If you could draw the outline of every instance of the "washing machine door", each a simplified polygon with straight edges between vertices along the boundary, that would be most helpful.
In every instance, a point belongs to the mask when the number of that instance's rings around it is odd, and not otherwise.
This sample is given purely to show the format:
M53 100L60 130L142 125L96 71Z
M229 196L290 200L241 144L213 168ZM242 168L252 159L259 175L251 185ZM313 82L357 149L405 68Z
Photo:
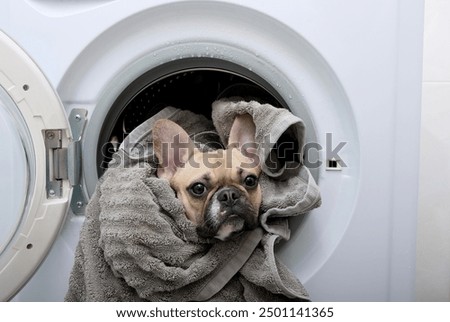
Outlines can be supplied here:
M63 107L56 93L45 77L36 65L17 44L0 31L0 207L0 300L4 301L10 299L26 282L33 274L48 252L55 239L64 220L71 193L71 185L68 180L72 145L71 135Z

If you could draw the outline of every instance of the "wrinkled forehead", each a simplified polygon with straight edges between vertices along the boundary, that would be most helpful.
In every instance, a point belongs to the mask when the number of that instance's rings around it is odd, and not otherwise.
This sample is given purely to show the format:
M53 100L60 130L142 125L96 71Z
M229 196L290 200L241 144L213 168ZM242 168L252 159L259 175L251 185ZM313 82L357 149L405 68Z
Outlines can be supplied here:
M224 171L231 171L235 172L241 169L247 172L250 172L258 175L260 170L259 160L256 155L252 155L246 156L241 153L239 149L235 148L231 149L223 150L222 149L204 153L198 152L193 155L189 163L189 166L196 166L199 168Z
M172 183L176 185L182 185L191 184L194 182L200 182L211 185L236 183L239 184L245 176L252 174L258 177L261 171L259 165L254 166L254 161L250 158L243 156L237 149L229 150L219 150L208 153L197 152L193 154L186 164L182 168L177 171L172 179Z

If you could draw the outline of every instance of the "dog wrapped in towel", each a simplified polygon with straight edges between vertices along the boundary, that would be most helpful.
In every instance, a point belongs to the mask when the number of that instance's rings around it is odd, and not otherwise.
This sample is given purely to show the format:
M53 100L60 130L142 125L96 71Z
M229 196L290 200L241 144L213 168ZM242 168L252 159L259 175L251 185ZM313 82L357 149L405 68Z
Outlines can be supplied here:
M274 253L274 245L281 239L289 239L288 217L304 214L321 204L319 190L308 170L302 164L301 150L304 143L304 126L302 121L286 110L255 102L220 100L213 103L212 122L203 116L171 107L166 108L136 128L122 143L105 173L100 180L88 206L70 278L66 301L308 301L309 297L304 287L285 265L278 260ZM258 227L224 241L214 238L206 238L199 235L195 224L186 217L182 202L178 198L166 179L157 177L158 161L153 150L152 126L160 119L168 119L180 125L195 141L199 150L214 150L227 143L233 121L237 115L250 114L256 128L255 141L265 143L258 147L257 154L262 163L259 181L262 195ZM280 156L276 149L289 141L296 150L292 157Z

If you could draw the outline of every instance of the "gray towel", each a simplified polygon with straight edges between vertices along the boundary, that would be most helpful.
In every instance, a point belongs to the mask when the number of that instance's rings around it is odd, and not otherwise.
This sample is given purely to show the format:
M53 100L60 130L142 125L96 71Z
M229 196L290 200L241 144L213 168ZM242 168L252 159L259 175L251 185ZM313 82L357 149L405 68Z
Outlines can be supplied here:
M197 236L195 227L184 215L183 207L166 180L156 178L155 171L156 165L151 146L151 126L157 119L168 118L178 123L195 138L202 148L211 149L220 144L212 123L202 116L173 108L166 108L140 126L124 141L105 174L101 179L87 208L86 219L81 232L66 297L67 301L182 301L202 300L221 301L266 301L309 300L308 294L296 277L274 255L274 245L279 238L288 238L287 217L305 212L321 204L319 192L307 169L300 165L297 175L279 180L264 173L261 179L263 198L261 221L262 227L242 234L236 238L228 241L208 240ZM218 106L229 104L223 101L214 105L213 119ZM261 110L274 108L270 106L258 106ZM218 129L220 137L226 132ZM223 119L225 125L228 120L228 116Z

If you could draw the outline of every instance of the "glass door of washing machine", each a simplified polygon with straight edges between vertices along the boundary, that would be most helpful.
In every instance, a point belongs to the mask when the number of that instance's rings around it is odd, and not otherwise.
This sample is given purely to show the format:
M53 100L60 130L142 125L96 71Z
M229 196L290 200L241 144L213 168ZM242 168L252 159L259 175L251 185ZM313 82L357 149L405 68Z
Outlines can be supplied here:
M62 105L56 93L43 74L36 65L16 43L0 31L0 207L0 301L8 300L28 281L47 254L57 236L66 214L72 187L69 181L71 170L67 160L71 159L72 141L67 119Z

